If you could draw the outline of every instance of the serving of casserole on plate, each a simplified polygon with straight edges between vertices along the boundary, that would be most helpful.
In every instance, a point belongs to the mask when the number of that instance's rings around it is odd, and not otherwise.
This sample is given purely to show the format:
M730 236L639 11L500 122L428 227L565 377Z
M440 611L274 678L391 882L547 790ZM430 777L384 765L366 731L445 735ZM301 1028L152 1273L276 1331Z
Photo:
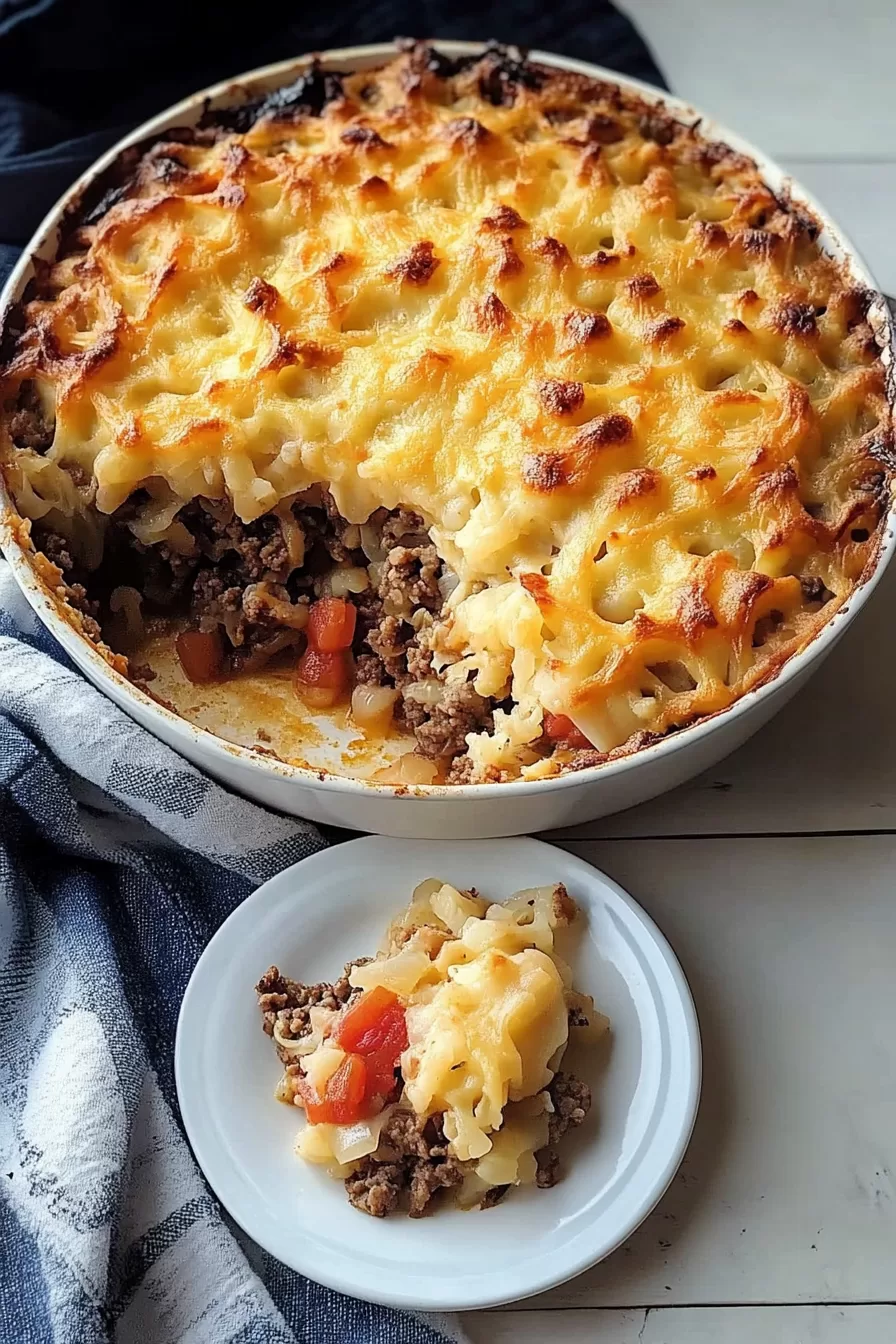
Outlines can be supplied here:
M737 708L811 648L889 553L892 446L880 313L853 260L825 244L813 209L766 180L747 155L707 136L670 101L502 48L443 50L418 42L345 74L312 62L284 87L263 79L126 149L71 203L54 246L5 318L1 455L14 517L7 544L22 549L68 621L101 649L121 700L162 727L164 709L254 753L253 767L282 762L405 789L590 778Z
M614 883L576 856L535 840L427 841L363 837L314 855L266 882L239 905L210 940L189 981L178 1020L174 1071L182 1120L196 1158L221 1204L256 1243L291 1267L342 1292L419 1310L463 1310L523 1297L568 1279L618 1246L647 1215L674 1176L690 1139L700 1091L700 1041L693 1001L673 951L644 911Z
M411 1216L423 1216L441 1190L452 1190L461 1208L492 1208L514 1186L532 1184L549 1189L558 1181L558 1141L585 1121L592 1105L589 1085L560 1067L571 1039L601 1041L610 1025L588 996L574 989L571 969L560 954L559 938L577 920L578 909L562 882L520 890L503 902L429 877L416 886L407 909L391 923L377 956L352 960L336 982L306 985L286 977L273 964L255 986L265 1028L284 1067L276 1097L306 1115L295 1149L302 1159L323 1165L344 1184L352 1206L380 1218L403 1206Z

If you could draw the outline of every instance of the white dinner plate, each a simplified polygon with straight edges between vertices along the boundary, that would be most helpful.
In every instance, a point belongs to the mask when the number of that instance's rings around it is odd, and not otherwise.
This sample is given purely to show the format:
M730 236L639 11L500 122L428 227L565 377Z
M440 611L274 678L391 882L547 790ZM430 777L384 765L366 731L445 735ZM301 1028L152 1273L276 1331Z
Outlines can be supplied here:
M205 1177L228 1212L254 1240L285 1264L331 1288L379 1303L424 1311L473 1309L514 1301L561 1283L608 1255L640 1224L666 1190L684 1154L696 1116L701 1070L699 1032L691 994L673 951L649 917L614 882L578 858L534 839L433 842L364 837L314 855L265 883L232 914L211 940L194 970L181 1007L175 1050L176 1085L186 1132ZM387 923L408 902L414 885L430 875L502 900L520 888L563 880L583 913L561 950L573 964L576 987L590 994L613 1022L610 1042L566 1060L592 1087L595 1103L585 1124L559 1145L563 1178L553 1189L515 1188L492 1210L465 1212L444 1204L424 1219L370 1217L350 1207L341 1183L296 1157L292 1148L303 1118L273 1098L282 1067L262 1029L253 986L272 962L285 974L307 983L337 979L346 960L376 951Z

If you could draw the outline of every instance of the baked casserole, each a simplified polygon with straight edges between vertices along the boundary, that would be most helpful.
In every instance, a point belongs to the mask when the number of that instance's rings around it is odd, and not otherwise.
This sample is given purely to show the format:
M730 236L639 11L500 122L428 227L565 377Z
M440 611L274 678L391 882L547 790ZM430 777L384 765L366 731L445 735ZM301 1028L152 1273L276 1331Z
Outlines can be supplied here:
M283 700L254 702L259 740L298 763L321 722L334 722L373 747L356 772L396 783L530 780L600 764L727 708L807 644L874 566L891 493L892 439L881 353L867 316L871 299L819 245L819 226L805 209L770 192L752 161L617 86L530 62L512 48L456 59L411 42L383 67L341 76L314 64L291 85L130 150L69 218L54 263L39 263L33 284L4 326L0 459L35 565L70 617L118 669L193 717L199 689L213 689L236 716L250 686L292 684L292 747L282 748Z

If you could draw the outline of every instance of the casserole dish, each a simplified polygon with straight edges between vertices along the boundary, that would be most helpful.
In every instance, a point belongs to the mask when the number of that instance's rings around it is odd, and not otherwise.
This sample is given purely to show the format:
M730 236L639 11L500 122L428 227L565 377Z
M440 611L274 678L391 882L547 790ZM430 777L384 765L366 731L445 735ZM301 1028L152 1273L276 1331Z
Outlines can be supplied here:
M662 704L673 698L676 704L698 685L686 665L665 661L675 655L666 651L667 645L656 636L664 632L651 611L645 612L642 619L636 609L620 614L619 602L596 604L597 622L591 612L584 621L588 629L603 622L644 627L638 632L638 639L644 642L643 630L648 630L655 663L642 670L641 681L649 683L642 689L634 686L635 697L642 697L641 703L635 707L641 711L641 718L652 725L654 714L659 732L635 734L630 726L620 735L616 727L600 721L588 705L580 706L569 728L586 728L587 744L598 748L589 755L560 754L561 768L566 764L566 756L575 758L570 760L570 773L549 773L553 762L547 761L548 770L541 770L546 762L529 748L532 732L515 745L522 745L518 755L523 764L518 773L524 777L515 779L508 765L517 766L509 747L502 756L496 748L492 751L493 739L486 740L486 734L467 736L471 758L474 755L474 738L480 738L478 770L453 775L454 781L448 786L411 783L399 773L400 782L344 779L343 772L349 772L353 753L351 743L336 742L329 757L325 753L314 758L309 751L298 758L301 764L276 758L272 750L263 744L272 740L266 731L259 742L239 730L239 725L226 719L223 722L219 705L216 718L215 694L204 691L202 695L191 693L187 703L173 694L170 697L164 681L142 693L122 676L123 665L120 659L105 660L88 648L78 631L74 613L54 603L24 557L22 543L27 541L27 527L15 515L10 507L4 510L6 536L4 537L17 576L30 599L50 625L51 614L56 619L52 629L61 628L72 656L103 688L153 731L214 772L248 793L272 804L316 818L347 822L375 830L395 830L397 833L422 834L419 827L424 826L427 834L446 833L459 835L506 833L558 824L618 809L664 789L716 760L764 720L820 658L870 591L870 585L879 574L892 551L892 529L888 518L881 521L881 498L876 499L873 521L866 524L864 514L856 513L844 525L850 527L855 553L848 585L841 589L833 581L826 587L817 577L809 575L810 592L827 595L813 600L816 608L833 598L835 591L838 599L836 612L825 623L822 616L800 627L798 620L789 621L778 608L783 604L778 599L762 619L796 627L796 637L778 659L771 657L757 665L746 679L738 672L725 671L724 661L715 676L716 699L704 696L695 711L662 720ZM567 485L575 483L562 474L580 472L580 450L613 454L615 448L633 437L633 422L623 413L594 415L595 410L602 404L599 398L582 412L593 417L584 423L574 418L582 404L582 383L558 382L556 379L539 385L543 402L555 417L573 416L573 423L581 426L571 441L575 447L563 453L529 454L522 461L522 478L531 489L524 506L532 509L532 492L535 492L538 512L534 517L537 531L538 518L549 513ZM781 206L786 224L800 230L808 230L814 246L815 228L813 217L825 228L821 239L822 248L839 263L844 277L857 293L866 291L870 281L849 246L806 197L793 188L789 188L775 167L735 137L701 123L700 154L705 152L707 135L723 137L725 145L732 147L721 152L733 161L732 172L742 172L743 163L733 162L738 154L748 153L755 160L771 191L789 199L786 209ZM257 101L270 91L284 86L306 67L302 62L291 62L244 78L241 82L222 86L181 104L163 117L157 118L123 142L128 147L158 138L163 130L193 123L206 126L216 107L232 107L248 101ZM625 96L638 100L638 108L654 106L655 111L641 118L661 127L651 132L648 138L663 143L663 118L670 115L688 126L697 114L671 98L662 100L654 92L647 96L643 89L631 81L617 80L605 73L572 62L534 56L533 61L570 72L565 78L572 80L578 75L610 80L625 91ZM564 636L562 604L552 596L559 584L559 577L543 578L551 575L552 564L545 564L539 573L520 573L517 591L528 605L517 604L511 617L501 616L504 622L524 619L529 621L533 612L536 624L540 629L539 607L547 627L560 623L560 636ZM68 214L79 201L92 199L106 184L96 181L121 153L121 145L78 184L50 217L33 246L33 254L48 259L56 256L58 226L62 223L70 229ZM470 666L480 678L476 682L477 692L487 672L498 690L501 681L494 678L493 654L489 647L489 613L498 609L487 605L494 595L505 596L511 584L501 589L477 582L454 611L455 623L462 624L459 616L472 603L485 611L485 618L479 617L480 630L485 629L484 646L477 655L477 646L473 644ZM406 258L386 273L413 286L424 285L440 264L439 253L432 257L433 243L416 243ZM513 208L502 206L479 225L486 233L505 235L492 240L503 243L503 259L511 274L523 267L506 230L527 229L527 224ZM518 663L515 660L513 697L503 702L501 694L495 694L495 739L500 711L505 743L514 745L514 731L519 739L519 720L525 708L531 708L532 696L526 697L517 691ZM321 69L348 70L368 69L390 55L390 48L372 48L363 50L331 53ZM785 337L800 337L810 328L814 332L816 319L811 309L791 303L784 306L784 315L779 320L779 328ZM786 479L786 454L777 473L763 472L764 488L774 486L774 497L770 511L772 524L784 522L780 499L789 490L796 494L796 478ZM651 274L634 274L625 283L631 306L644 317L644 303L653 299L663 289ZM887 340L887 311L876 297L862 304L863 331L871 332L882 350ZM625 489L629 501L656 490L656 471L633 470L615 478ZM108 501L122 499L140 481L127 478L116 483L113 473L100 480L100 507L106 514L118 506ZM395 148L364 125L351 126L340 137L342 142L363 147L363 152ZM278 292L264 282L251 286L242 303L253 311L268 310L279 301ZM880 416L871 425L878 424L880 442L875 444L875 464L886 469L878 474L877 486L887 487L885 507L889 515L889 483L885 478L889 473L887 425L880 426ZM666 341L687 324L679 318L660 315L639 330L651 329L652 340ZM751 236L742 245L761 255L774 246L784 246L784 239L760 228L751 229ZM691 631L698 625L708 629L718 626L721 621L705 601L699 610L692 603L686 612ZM62 331L64 360L80 353L81 315L72 308L73 329ZM471 138L480 142L491 134L480 123L463 119L447 124L452 135L469 141L474 127L479 133ZM27 285L33 264L25 260L11 278L6 302L14 303ZM763 575L743 572L751 569L750 559L729 564L744 583L749 580L760 594L770 586L771 581ZM535 685L541 704L553 717L563 719L562 711L567 701L550 699L551 687L544 681ZM356 532L372 506L351 505L348 507L337 497L339 509ZM468 52L480 50L464 44L442 44L436 63L462 57ZM603 143L620 138L612 118L598 117L597 138ZM718 395L735 403L760 399L750 390L736 385ZM799 568L783 568L783 574L792 576L782 586L797 594L806 580ZM724 241L726 232L713 224L704 224L700 237L707 247L716 246L720 232ZM710 542L708 549L699 549L707 544L699 537L691 539L689 555L705 556L712 552L719 554L719 542ZM620 261L620 255L609 255L602 248L588 260L598 270ZM748 655L751 636L754 649L766 639L759 636L755 619L745 632ZM497 307L489 310L489 319L494 326L498 316L507 319L507 309L494 296ZM272 493L270 481L250 477L251 488ZM797 500L804 532L811 533L813 524L806 519L818 516L802 512L803 504ZM593 659L579 671L579 680L597 675ZM244 522L262 512L251 513L244 494L239 510ZM702 480L701 472L706 471L714 478L717 472L713 468L696 466L688 478ZM162 170L177 175L183 166L170 158L162 165ZM551 237L542 240L542 244L550 243L561 262L565 248ZM740 320L726 324L734 336L748 331ZM60 331L50 331L51 351L58 356ZM725 601L732 603L737 618L738 599L723 595L716 602L716 612ZM163 701L173 698L179 710L194 722L190 725ZM577 658L578 643L576 642L581 623L572 630L572 642L567 639L567 647L572 647ZM327 264L331 270L337 262L343 268L348 263L341 251ZM228 205L242 188L234 184L227 184ZM564 568L567 553L558 546L557 572ZM561 447L567 443L571 431L563 430L568 439L555 435L548 442L557 442ZM131 201L126 204L154 209L152 201ZM777 198L760 185L765 198L776 208ZM439 353L432 353L432 361L449 364L450 359ZM613 327L624 326L624 317L619 318L613 309ZM129 443L140 449L139 434L134 430ZM39 456L32 459L41 473L46 463ZM143 475L152 474L158 470L151 459ZM560 145L582 145L582 140L559 140ZM742 298L757 302L755 292L746 290ZM38 343L45 339L45 328L38 323ZM606 555L606 546L593 556L596 563ZM654 186L662 186L662 170L655 174ZM684 558L693 570L701 569L701 563ZM124 259L128 265L141 259L128 253ZM834 378L840 378L836 349L834 363ZM460 809L466 799L468 814L463 821ZM228 478L228 491L235 496L237 487ZM726 690L733 676L737 689L730 693ZM799 247L799 240L788 239L786 247ZM218 729L218 736L203 731L203 726ZM386 185L378 176L369 182L379 184L378 190ZM316 346L317 359L324 358L328 354ZM586 146L592 162L600 155ZM442 370L428 371L436 380L442 376ZM186 240L188 246L194 246L196 240L188 233ZM608 533L612 551L617 533ZM476 580L486 576L475 571L468 576ZM553 655L550 660L552 668L562 665ZM421 508L420 513L434 516L435 510ZM364 476L372 470L369 460L364 464ZM701 693L703 691L704 674L698 671ZM140 518L134 530L143 539L138 527L144 524ZM318 474L314 479L327 481L327 474ZM704 384L710 388L719 387L719 381ZM462 677L467 677L466 664L460 667ZM404 498L393 494L391 505ZM758 224L765 222L757 206ZM764 448L757 448L758 460L762 459ZM531 570L532 562L527 552L527 570ZM715 378L722 379L724 371L715 371ZM443 521L442 532L452 542ZM508 713L500 705L507 702L511 706ZM825 314L823 303L814 313ZM267 713L276 717L276 704ZM291 395L306 397L304 389ZM481 704L481 696L467 697ZM540 554L534 564L539 565L544 558ZM119 471L123 457L117 453ZM508 801L502 806L497 800L503 797ZM628 718L633 725L638 721L629 714ZM464 782L467 778L478 780L474 784ZM479 490L473 491L479 506ZM495 500L483 500L483 508ZM502 97L501 86L497 92L497 101ZM511 641L512 646L519 650L519 642ZM163 693L153 698L152 689ZM237 145L238 156L246 151ZM824 460L824 444L821 445L821 460ZM408 556L407 546L398 549ZM448 266L443 266L443 278L448 272ZM222 421L207 421L217 427ZM77 258L72 269L78 273ZM650 363L647 365L647 376L652 372ZM553 160L545 161L550 171ZM635 253L631 245L626 256ZM609 326L605 318L603 335ZM244 492L246 475L241 476ZM664 517L671 518L668 506ZM152 164L154 174L160 165ZM788 389L798 395L789 382ZM606 246L613 248L612 237ZM458 539L464 530L455 531ZM226 742L225 736L238 739ZM468 806L474 797L477 805ZM392 564L394 552L387 557ZM800 389L798 394L809 403ZM577 260L577 268L586 264ZM409 495L407 503L416 503ZM500 783L491 783L492 779L501 779ZM864 432L861 428L854 433L861 435ZM558 109L551 107L549 111L554 114ZM767 389L760 383L759 392ZM294 480L289 488L297 489ZM547 427L554 433L556 425ZM326 86L326 75L320 77ZM848 357L845 364L853 367ZM749 661L757 662L750 653ZM800 216L800 206L806 207ZM466 622L472 628L476 622ZM433 538L438 540L434 527ZM843 456L845 449L837 449ZM207 492L215 497L211 488ZM593 549L597 551L597 538ZM538 722L541 720L541 711L538 714Z

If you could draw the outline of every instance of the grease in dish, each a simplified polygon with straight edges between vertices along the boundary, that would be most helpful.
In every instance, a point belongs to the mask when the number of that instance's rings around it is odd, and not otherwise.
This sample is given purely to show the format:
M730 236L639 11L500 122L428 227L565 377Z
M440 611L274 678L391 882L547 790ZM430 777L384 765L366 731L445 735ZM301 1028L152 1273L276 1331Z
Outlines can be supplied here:
M592 1102L589 1086L560 1068L570 1037L599 1040L610 1026L589 997L574 990L571 972L555 948L556 934L575 920L578 909L562 884L524 890L502 903L491 903L474 890L462 891L434 878L417 886L408 909L390 927L379 955L350 963L336 984L305 986L288 979L273 965L256 985L264 1026L286 1068L276 1096L305 1111L306 1123L296 1143L300 1158L323 1165L344 1182L350 1203L363 1212L380 1217L401 1208L414 1217L424 1214L437 1191L450 1188L461 1207L483 1208L496 1203L513 1184L552 1186L558 1177L557 1141L585 1120Z
M341 76L314 66L292 85L127 153L116 176L69 221L54 264L41 264L26 302L7 319L2 392L4 471L49 581L87 635L112 645L118 666L149 679L143 635L176 643L183 675L163 692L189 718L199 684L226 679L236 704L250 674L294 668L302 709L346 715L360 737L403 734L402 759L373 776L396 783L500 781L592 766L726 708L807 644L874 563L889 495L892 447L880 352L867 316L872 297L820 248L812 216L769 190L752 162L617 86L532 64L506 48L454 61L418 42L380 69ZM299 710L293 759L303 760Z

